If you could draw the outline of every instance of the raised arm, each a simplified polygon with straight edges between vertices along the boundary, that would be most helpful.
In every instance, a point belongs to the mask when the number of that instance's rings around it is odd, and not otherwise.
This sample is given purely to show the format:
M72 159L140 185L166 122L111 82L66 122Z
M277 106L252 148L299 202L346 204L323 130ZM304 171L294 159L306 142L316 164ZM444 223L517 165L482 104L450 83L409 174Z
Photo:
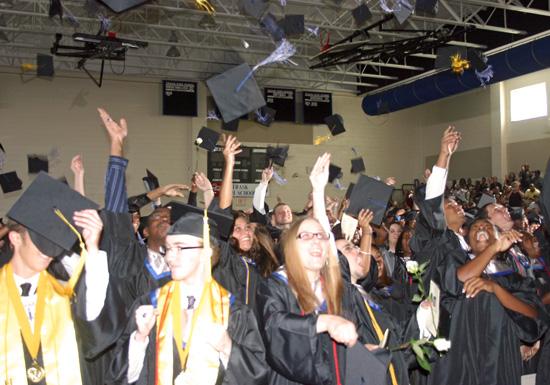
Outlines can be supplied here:
M70 168L73 173L74 177L74 190L78 192L85 197L84 180L84 172L85 172L81 155L80 154L73 157L71 161Z
M444 132L443 137L442 135L440 150L438 158L426 183L426 194L425 199L428 200L444 194L448 170L451 157L458 147L461 138L460 134L456 131L454 126L449 126Z
M271 167L263 169L260 183L259 183L254 192L253 201L253 208L261 214L266 215L265 206L265 198L267 191L268 186L271 179L273 175L273 168Z
M313 214L315 219L319 221L323 228L328 233L330 233L330 224L326 213L325 198L325 187L328 181L330 160L331 156L329 153L325 153L318 157L315 164L312 169L309 177L312 187Z
M105 181L105 208L110 211L118 213L124 213L128 212L128 206L125 173L129 161L123 157L123 151L124 141L128 133L126 120L123 118L117 123L104 109L98 108L99 115L109 136L110 142L110 153L107 171Z
M194 176L196 185L198 189L200 189L203 193L204 203L204 207L207 208L209 207L214 197L213 187L210 181L203 172L196 172Z
M219 198L219 208L224 209L230 207L232 202L233 188L233 173L235 162L235 156L241 152L240 144L235 136L230 135L225 138L225 134L222 138L224 145L223 153L225 162L223 177Z
M479 277L493 257L498 253L508 250L513 244L521 241L521 234L514 230L505 232L482 252L482 253L458 268L457 273L458 279L462 282L464 282L475 277Z

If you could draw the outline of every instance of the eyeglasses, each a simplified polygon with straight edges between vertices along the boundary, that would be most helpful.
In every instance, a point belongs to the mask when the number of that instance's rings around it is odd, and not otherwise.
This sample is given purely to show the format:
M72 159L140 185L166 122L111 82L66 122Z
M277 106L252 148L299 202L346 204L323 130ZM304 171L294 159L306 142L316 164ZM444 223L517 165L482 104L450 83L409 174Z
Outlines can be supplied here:
M300 239L305 241L309 241L315 238L319 240L325 240L323 241L329 240L329 234L322 232L315 233L309 232L302 232L297 235L297 239Z
M168 253L168 252L173 251L177 253L181 253L186 250L197 249L201 249L204 247L202 246L189 246L185 247L181 246L177 246L169 247L162 246L160 247L159 248L159 253L164 256Z

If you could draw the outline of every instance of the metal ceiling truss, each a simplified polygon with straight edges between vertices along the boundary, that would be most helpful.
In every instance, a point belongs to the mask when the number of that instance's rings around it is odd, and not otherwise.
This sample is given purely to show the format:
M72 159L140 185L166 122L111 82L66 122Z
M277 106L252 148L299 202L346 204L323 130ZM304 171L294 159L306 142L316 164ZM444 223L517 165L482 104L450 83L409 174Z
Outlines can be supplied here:
M238 0L210 0L216 9L216 27L200 28L199 21L207 14L194 8L194 0L156 0L125 13L116 15L101 7L102 12L112 20L111 29L124 38L146 41L149 46L143 50L128 52L125 71L129 74L146 74L151 76L182 77L203 80L244 61L252 65L268 57L276 44L263 32L256 21L239 13ZM306 27L318 27L323 36L318 37L306 31L300 38L291 39L298 51L292 59L298 66L271 65L258 71L256 77L260 84L301 88L333 90L355 93L361 88L383 87L412 74L431 70L435 52L429 38L424 51L401 58L381 59L360 56L357 63L337 63L329 69L310 70L311 58L319 53L321 41L325 42L328 32L332 43L345 38L358 30L350 11L356 7L355 3L336 4L326 0L288 0L285 8L277 0L272 0L269 10L279 19L286 14L304 14ZM64 43L68 43L73 32L96 33L99 26L98 18L86 10L81 0L62 0L66 13L73 15L79 26L73 25L65 15L62 24L58 18L49 19L48 14L49 0L17 0L12 8L0 8L0 64L12 66L33 58L36 52L48 52L56 32L63 33ZM536 17L550 17L550 12L540 7L536 0L526 5L518 1L496 0L439 0L439 9L436 16L412 15L403 27L408 32L399 32L389 29L369 31L369 43L386 47L399 40L419 38L427 30L474 28L479 31L513 37L523 37L528 31L511 27L508 20L518 14ZM448 44L483 49L492 48L484 41L471 40L467 32L462 38L453 38ZM369 24L385 16L378 4L378 0L367 0L372 15ZM59 69L74 69L76 60L56 58L55 63ZM166 57L166 51L173 46L180 52L180 57ZM91 62L87 64L92 72L98 66ZM174 32L178 42L167 41Z

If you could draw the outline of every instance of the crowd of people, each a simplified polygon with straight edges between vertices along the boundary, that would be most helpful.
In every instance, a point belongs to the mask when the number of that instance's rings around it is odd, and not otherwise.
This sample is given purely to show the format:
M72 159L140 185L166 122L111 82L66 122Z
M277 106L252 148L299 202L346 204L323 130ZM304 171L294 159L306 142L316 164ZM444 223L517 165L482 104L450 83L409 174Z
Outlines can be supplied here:
M524 164L517 176L511 172L501 184L496 177L448 182L449 163L462 138L453 126L444 131L436 164L401 202L389 202L381 225L373 224L374 208L364 206L350 230L347 217L348 198L336 199L326 196L331 154L320 154L308 175L311 188L305 208L298 213L282 201L270 209L265 197L274 173L271 164L263 171L249 211L232 210L233 171L240 144L235 136L222 136L224 165L222 186L217 196L205 174L197 170L190 184L169 184L129 198L126 189L126 166L123 147L129 131L125 120L114 121L104 109L98 111L110 139L110 154L105 181L105 201L101 210L85 197L84 164L77 155L70 164L75 176L73 189L41 173L7 213L8 222L0 228L2 242L0 264L0 382L11 385L204 384L379 384L520 385L522 375L536 373L536 384L550 384L550 259L549 248L550 168L544 177ZM152 214L141 216L143 207L154 204Z

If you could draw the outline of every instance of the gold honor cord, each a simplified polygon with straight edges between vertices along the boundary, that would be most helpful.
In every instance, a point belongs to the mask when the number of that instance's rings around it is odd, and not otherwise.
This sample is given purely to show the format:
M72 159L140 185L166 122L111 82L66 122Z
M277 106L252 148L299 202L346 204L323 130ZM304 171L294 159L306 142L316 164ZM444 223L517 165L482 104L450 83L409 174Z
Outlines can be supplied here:
M74 292L74 288L81 274L85 264L88 253L83 239L81 235L78 231L66 218L60 210L56 208L54 211L57 216L66 224L77 237L79 242L79 246L81 251L80 254L81 258L80 258L76 267L66 286L62 286L57 280L51 279L53 285L55 289L58 293L63 295L72 296Z
M384 339L384 334L373 313L372 310L367 301L364 301L366 307L376 333L378 338L380 342ZM391 380L393 385L398 385L398 384L394 367L392 363L390 361L389 368Z
M37 298L34 322L34 330L31 332L30 322L23 306L13 275L11 262L7 267L7 271L6 275L7 281L8 295L14 307L16 315L23 339L26 346L33 361L31 367L27 369L27 377L31 382L36 383L42 381L45 376L45 369L38 365L37 358L40 346L42 324L44 319L46 286L46 275L44 272L40 273L37 290Z

